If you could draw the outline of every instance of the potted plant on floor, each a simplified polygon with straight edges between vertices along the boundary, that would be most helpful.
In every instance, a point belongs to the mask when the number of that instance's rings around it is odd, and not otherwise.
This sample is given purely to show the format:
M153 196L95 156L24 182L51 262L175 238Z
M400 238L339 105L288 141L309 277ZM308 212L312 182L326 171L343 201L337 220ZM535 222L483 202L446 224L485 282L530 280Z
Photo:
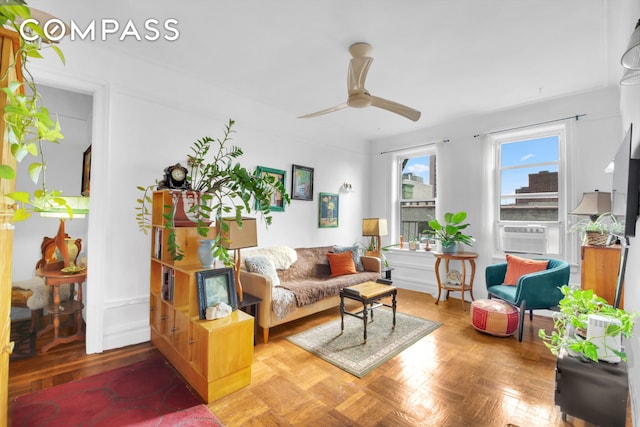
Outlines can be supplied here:
M594 341L601 343L606 348L600 349L601 353L606 353L620 357L622 360L626 360L626 353L608 345L613 340L619 340L623 337L631 338L637 313L629 313L622 309L616 308L608 304L606 300L598 296L592 290L572 289L569 285L564 285L560 289L565 297L559 302L560 311L554 317L554 329L549 335L544 329L540 329L537 334L556 357L563 349L570 355L593 361L598 363L598 348ZM589 315L593 314L607 317L615 320L605 328L603 337L588 337L587 332Z
M271 225L272 219L270 208L272 195L276 192L281 192L284 205L290 203L290 199L282 183L269 174L259 175L234 162L244 154L238 146L228 146L235 122L230 119L225 128L223 137L218 139L207 136L194 142L187 157L188 172L184 191L196 191L199 195L187 212L191 217L196 219L195 224L200 235L206 238L211 222L217 222L223 232L228 232L228 223L219 219L233 217L238 226L242 226L242 215L252 211L252 205L256 205L256 210L262 215L267 225ZM158 186L157 182L145 187L136 187L144 194L137 200L136 217L140 230L146 234L151 227L151 216L150 207L152 203L151 194ZM173 215L167 215L164 226L171 231L168 237L168 250L174 260L181 260L184 254L175 241ZM231 264L227 250L221 245L222 233L217 233L212 246L213 255L227 265Z
M428 234L434 239L440 242L441 250L444 253L455 253L458 249L458 242L469 246L473 246L474 240L471 236L462 233L462 230L466 229L470 224L464 222L467 216L466 211L462 211L455 213L445 212L443 224L436 219L433 219L428 222L430 229L422 232Z

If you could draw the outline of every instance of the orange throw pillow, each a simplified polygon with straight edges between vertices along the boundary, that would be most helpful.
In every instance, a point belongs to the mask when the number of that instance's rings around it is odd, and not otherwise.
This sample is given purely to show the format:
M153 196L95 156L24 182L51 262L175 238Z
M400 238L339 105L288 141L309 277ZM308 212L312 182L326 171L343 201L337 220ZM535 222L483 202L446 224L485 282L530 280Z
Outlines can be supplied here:
M331 272L332 277L349 274L353 274L357 273L355 265L351 251L336 253L326 253L329 261Z
M533 260L519 257L508 254L506 255L507 267L504 283L505 285L516 286L519 279L523 275L545 270L547 269L549 260Z

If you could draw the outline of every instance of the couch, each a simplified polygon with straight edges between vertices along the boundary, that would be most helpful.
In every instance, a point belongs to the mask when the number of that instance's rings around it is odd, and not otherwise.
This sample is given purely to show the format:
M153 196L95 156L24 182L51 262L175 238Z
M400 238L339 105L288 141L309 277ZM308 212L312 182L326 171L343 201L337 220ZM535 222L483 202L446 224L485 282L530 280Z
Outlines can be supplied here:
M290 265L278 265L277 261L265 269L259 268L250 268L250 262L263 261L262 257L269 258L269 254L264 252L255 257L250 251L242 253L246 264L240 272L240 279L243 291L261 298L256 321L263 331L263 342L268 342L270 328L331 308L339 306L340 301L339 292L344 287L380 279L381 263L378 257L353 255L355 263L359 257L361 268L354 274L332 276L327 253L346 251L351 248L329 246L325 247L303 248L290 249L294 260ZM269 271L272 266L276 271Z

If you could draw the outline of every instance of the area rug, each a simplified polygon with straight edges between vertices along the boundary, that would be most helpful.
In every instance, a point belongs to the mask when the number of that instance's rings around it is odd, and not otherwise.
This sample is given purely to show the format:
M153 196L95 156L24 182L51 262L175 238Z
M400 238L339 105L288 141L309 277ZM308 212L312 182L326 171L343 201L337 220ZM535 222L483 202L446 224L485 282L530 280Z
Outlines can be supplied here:
M16 398L11 405L11 426L67 427L72 426L128 426L145 427L150 426L165 427L172 426L194 427L223 425L188 387L182 378L164 358L153 358L128 366Z
M297 334L287 337L289 341L334 365L360 378L372 371L422 338L437 329L441 324L433 321L398 312L396 316L396 327L392 330L392 310L385 307L375 309L373 322L369 322L367 328L367 341L365 345L363 337L363 321L351 316L345 316L345 328L342 334L339 318Z
M10 340L15 343L13 351L10 357L11 361L33 357L35 355L36 345L36 333L31 331L31 319L21 320L11 322L10 336Z

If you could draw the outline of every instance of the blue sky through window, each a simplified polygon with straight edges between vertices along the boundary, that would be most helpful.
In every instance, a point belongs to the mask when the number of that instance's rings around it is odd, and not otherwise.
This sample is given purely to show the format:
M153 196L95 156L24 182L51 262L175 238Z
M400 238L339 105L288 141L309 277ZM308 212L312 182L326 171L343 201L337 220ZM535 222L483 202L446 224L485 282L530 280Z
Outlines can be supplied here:
M503 170L501 174L501 194L514 194L516 189L528 186L528 175L542 171L558 172L559 148L559 140L557 136L548 137L505 143L501 145L501 167L506 168L513 167L514 169Z
M410 158L403 169L403 173L412 173L423 178L425 184L430 184L429 178L430 170L430 166L429 165L430 155L425 156Z

